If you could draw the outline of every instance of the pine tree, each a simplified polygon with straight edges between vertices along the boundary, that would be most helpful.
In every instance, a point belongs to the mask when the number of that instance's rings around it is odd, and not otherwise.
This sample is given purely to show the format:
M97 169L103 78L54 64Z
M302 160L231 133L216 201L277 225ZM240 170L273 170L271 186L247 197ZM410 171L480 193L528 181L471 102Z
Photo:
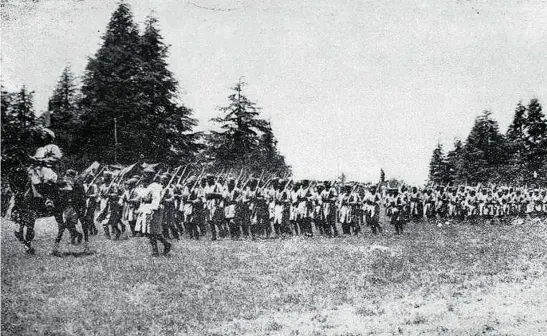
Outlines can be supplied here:
M61 75L58 83L48 103L48 112L50 115L50 124L49 128L56 134L56 142L64 152L66 157L68 154L73 152L72 144L72 140L74 136L74 130L77 129L78 115L78 107L80 96L75 77L72 73L69 66L66 66Z
M443 184L447 183L448 177L447 175L446 164L442 144L441 146L440 142L434 150L430 161L429 172L429 181L434 184Z
M506 134L507 163L503 170L504 174L504 182L510 184L519 185L525 182L525 176L529 174L527 173L526 154L527 150L526 145L525 132L527 113L527 109L520 101L515 109L513 120L509 126Z
M384 170L382 169L381 168L380 175L380 183L382 184L384 183L386 179Z
M485 110L482 115L477 117L468 137L462 155L462 170L460 173L463 179L470 183L501 182L503 175L502 168L507 162L507 154L504 136L500 134L498 123L491 118L491 112Z
M228 97L230 102L229 106L218 108L224 115L221 117L211 119L220 124L221 132L211 131L211 143L213 155L221 167L237 167L249 164L253 152L257 149L260 144L260 135L269 131L269 124L264 120L259 118L259 108L242 93L242 89L245 83L240 80L233 88L234 93Z
M75 144L83 153L82 162L86 163L91 160L111 163L115 161L117 151L115 147L114 130L115 123L120 129L120 149L118 157L120 162L129 162L135 159L135 152L139 152L138 146L142 143L135 141L135 137L124 134L125 126L136 120L142 121L143 119L139 114L139 99L142 94L138 89L136 79L139 73L141 65L139 54L140 36L128 4L121 3L113 14L107 27L107 31L102 38L103 44L93 58L89 59L83 79L81 109L82 107L81 126L78 130L79 135L75 140ZM140 132L141 128L133 129L131 134ZM147 127L144 120L141 126Z
M290 174L290 167L286 164L284 156L280 154L277 148L277 142L270 123L266 121L266 125L260 138L259 145L251 155L253 160L250 160L251 169L256 172L264 171L270 173L278 173L281 175Z
M542 111L542 106L536 98L532 99L527 107L527 114L525 124L526 125L525 132L526 146L527 150L526 155L526 161L528 168L528 181L532 183L536 183L536 178L532 177L537 174L541 180L547 180L547 175L543 170L547 165L547 121Z
M198 122L192 118L192 111L181 104L177 104L178 84L172 73L167 66L168 47L164 43L157 25L157 21L154 17L148 16L145 23L145 30L141 38L139 48L139 54L142 66L141 70L136 78L139 95L139 113L143 118L128 122L126 126L119 135L133 139L131 143L138 141L143 144L142 150L146 160L153 161L162 161L174 164L182 160L187 161L193 158L199 147L196 142L200 135L192 132L193 128ZM136 133L130 131L135 129L142 130Z
M461 168L461 160L463 149L463 143L459 140L455 140L454 145L454 149L448 152L446 156L446 169L447 179L448 183L461 183L462 181L460 174Z
M34 154L35 146L32 136L32 128L36 126L36 119L33 106L33 91L28 91L24 85L20 91L12 93L7 91L2 87L1 101L2 117L1 155L2 165L2 178L7 178L14 188L21 191L24 187L27 181L26 170L28 155Z

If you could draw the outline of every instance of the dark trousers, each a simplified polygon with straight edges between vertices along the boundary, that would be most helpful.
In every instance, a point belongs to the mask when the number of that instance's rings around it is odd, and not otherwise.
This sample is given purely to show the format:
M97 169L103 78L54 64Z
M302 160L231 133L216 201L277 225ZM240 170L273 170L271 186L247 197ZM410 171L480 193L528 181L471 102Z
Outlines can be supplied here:
M55 216L58 228L58 232L55 241L55 243L60 243L65 230L69 231L70 234L72 238L81 237L82 235L76 229L76 224L75 222L70 220L64 221L63 218L62 213L56 213Z
M196 220L193 218L187 222L187 225L186 225L191 239L195 239L198 240L200 235L198 227L199 227L197 220Z
M231 219L226 219L226 223L229 229L230 237L233 239L239 238L240 236L241 230L240 232L240 227L235 218L229 218Z
M304 235L311 236L313 235L311 223L311 218L309 217L303 217L305 218L301 218L299 222L301 229L301 230Z
M155 255L159 254L157 241L158 242L159 240L164 246L164 250L169 246L170 248L170 243L160 234L149 234L148 236L152 249L152 254Z

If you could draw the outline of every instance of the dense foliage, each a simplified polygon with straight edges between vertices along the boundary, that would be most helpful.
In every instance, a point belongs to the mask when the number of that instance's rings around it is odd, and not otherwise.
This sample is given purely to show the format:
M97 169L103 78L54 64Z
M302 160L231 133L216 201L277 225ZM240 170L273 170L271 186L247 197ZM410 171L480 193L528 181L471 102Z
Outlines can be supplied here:
M500 131L498 124L491 116L491 112L487 111L477 117L473 126L465 142L458 141L454 142L454 148L445 155L440 144L435 148L432 155L429 178L430 182L443 184L454 183L462 183L473 184L482 183L543 185L547 185L547 120L542 111L542 107L537 99L532 99L527 106L519 103L515 110L513 120L504 136Z
M246 167L252 171L278 172L283 174L289 171L284 158L277 150L277 142L270 123L260 118L259 109L241 93L243 83L237 83L234 94L230 95L230 105L219 110L223 114L214 120L221 124L221 131L203 134L194 130L198 123L192 110L181 103L178 83L167 64L169 46L164 44L157 19L151 16L147 17L141 34L128 4L121 3L111 17L102 40L102 44L94 56L89 59L84 73L80 79L72 73L68 65L63 71L49 101L48 110L37 120L33 109L32 94L24 87L17 93L2 92L2 165L4 174L25 166L20 162L35 149L27 134L32 127L39 123L49 126L56 134L56 142L64 153L61 169L72 167L78 169L86 167L92 162L130 164L137 161L160 162L175 166L198 161L214 169Z

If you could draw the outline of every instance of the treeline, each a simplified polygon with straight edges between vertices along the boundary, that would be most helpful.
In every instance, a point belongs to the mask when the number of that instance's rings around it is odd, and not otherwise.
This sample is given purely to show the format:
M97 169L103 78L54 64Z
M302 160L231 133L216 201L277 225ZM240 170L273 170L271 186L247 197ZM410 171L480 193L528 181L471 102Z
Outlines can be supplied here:
M260 108L244 95L244 82L238 81L233 88L226 106L219 108L219 117L213 119L219 130L205 133L195 131L197 121L192 110L181 103L178 83L173 74L168 68L167 60L169 47L163 41L156 18L150 16L146 18L142 34L134 22L132 12L127 4L121 3L110 19L100 47L94 56L89 58L85 71L79 80L71 71L69 67L65 68L49 101L47 112L38 120L34 117L33 94L23 87L20 92L13 93L2 91L2 162L3 174L22 166L26 154L32 154L32 141L29 141L28 130L38 124L47 124L56 134L56 142L64 152L66 166L82 169L92 162L128 164L139 161L152 162L163 162L170 165L198 162L212 170L245 167L249 170L260 173L263 169L269 172L289 173L291 169L277 149L277 142L269 122L261 118L259 112Z
M504 135L500 132L498 123L492 117L490 111L485 111L476 118L473 126L465 142L459 140L455 141L453 149L445 153L441 143L434 149L430 163L429 182L437 184L467 184L471 185L489 183L511 185L547 185L547 120L542 111L542 107L538 99L531 99L528 105L518 104L515 110L513 120Z

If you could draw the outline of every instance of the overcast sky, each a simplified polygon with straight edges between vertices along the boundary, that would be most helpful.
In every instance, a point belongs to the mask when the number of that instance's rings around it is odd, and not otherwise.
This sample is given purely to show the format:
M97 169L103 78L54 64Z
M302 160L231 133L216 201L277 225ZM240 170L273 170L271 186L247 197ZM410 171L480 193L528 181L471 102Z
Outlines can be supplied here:
M352 179L377 180L381 166L389 177L402 178L412 183L421 183L426 179L431 152L439 140L449 149L454 138L465 139L476 116L486 109L492 110L504 133L519 100L527 101L536 96L544 106L547 101L547 2L522 0L500 1L429 0L425 1L342 1L322 0L306 1L281 0L261 1L241 0L143 1L128 1L139 25L151 11L157 18L166 43L170 45L169 65L180 84L184 104L193 109L202 130L211 127L208 120L218 114L216 107L226 104L230 88L241 76L245 76L247 95L263 108L263 117L271 120L279 145L297 177L331 179L343 171ZM87 61L98 49L107 24L118 2L109 0L43 0L37 1L8 1L2 10L2 82L11 90L23 84L35 92L35 105L38 112L43 111L65 65L70 64L75 75L82 75Z

